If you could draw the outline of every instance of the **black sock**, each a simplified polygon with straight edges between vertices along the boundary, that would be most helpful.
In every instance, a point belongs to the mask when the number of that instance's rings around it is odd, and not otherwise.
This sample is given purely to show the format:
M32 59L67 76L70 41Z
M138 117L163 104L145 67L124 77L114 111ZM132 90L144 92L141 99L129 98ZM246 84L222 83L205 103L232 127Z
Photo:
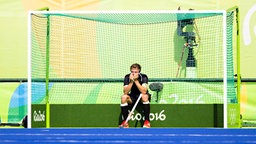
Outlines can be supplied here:
M126 120L128 116L129 105L128 107L128 105L126 106L121 106L121 111L123 118L123 120Z
M147 104L143 104L143 108L145 119L146 120L150 121L149 117L150 113L150 104L149 103Z

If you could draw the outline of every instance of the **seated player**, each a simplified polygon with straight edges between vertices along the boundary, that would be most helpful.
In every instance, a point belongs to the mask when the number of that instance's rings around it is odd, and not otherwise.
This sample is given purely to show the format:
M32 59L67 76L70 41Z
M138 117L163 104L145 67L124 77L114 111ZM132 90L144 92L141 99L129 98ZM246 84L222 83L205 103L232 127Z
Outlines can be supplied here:
M150 128L150 121L149 117L150 111L150 104L149 99L150 101L150 95L148 92L148 87L147 89L148 82L148 78L146 74L144 74L140 73L141 69L141 67L139 64L135 63L130 66L130 73L125 76L124 81L123 93L124 93L121 98L121 112L123 117L123 121L120 126L121 127L128 128L129 126L128 122L126 122L126 120L128 116L128 111L130 107L128 106L133 106L136 102L139 96L142 95L141 98L141 100L139 104L142 104L142 108L144 113L145 119L143 127L146 128Z

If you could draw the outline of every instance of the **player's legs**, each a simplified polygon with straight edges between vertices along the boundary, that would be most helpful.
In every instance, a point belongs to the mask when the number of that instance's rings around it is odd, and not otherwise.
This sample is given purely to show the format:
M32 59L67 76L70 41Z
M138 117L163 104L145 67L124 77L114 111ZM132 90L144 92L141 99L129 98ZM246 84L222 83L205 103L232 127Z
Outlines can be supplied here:
M142 99L141 100L143 104L143 108L145 119L143 127L148 128L150 128L150 121L149 117L150 113L150 94L142 94Z
M126 95L122 95L121 100L121 105L120 105L121 107L121 111L123 119L123 123L120 125L123 127L129 127L129 125L124 123L124 122L127 118L129 113L128 112L129 108L129 104L133 103L132 102L132 100L130 96L125 94Z
M129 108L129 104L131 104L132 106L133 101L136 101L137 96L130 97L129 95L123 95L121 98L121 111L123 118L124 121L123 122L121 125L123 126L121 127L129 127L129 125L124 123L125 120L127 119L129 112L128 113ZM150 121L149 117L150 113L150 101L151 97L150 96L152 95L148 94L142 94L141 101L142 102L142 106L144 113L145 119L143 127L148 128L150 128Z

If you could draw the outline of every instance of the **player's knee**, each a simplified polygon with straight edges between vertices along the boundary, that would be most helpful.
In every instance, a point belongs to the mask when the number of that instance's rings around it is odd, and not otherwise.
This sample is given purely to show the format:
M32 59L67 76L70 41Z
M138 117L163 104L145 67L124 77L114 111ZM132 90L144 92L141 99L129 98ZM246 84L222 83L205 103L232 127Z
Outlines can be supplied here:
M142 97L142 102L148 102L149 100L148 99L148 95L147 94L143 94Z
M128 98L128 95L122 95L121 99L121 103L126 103Z

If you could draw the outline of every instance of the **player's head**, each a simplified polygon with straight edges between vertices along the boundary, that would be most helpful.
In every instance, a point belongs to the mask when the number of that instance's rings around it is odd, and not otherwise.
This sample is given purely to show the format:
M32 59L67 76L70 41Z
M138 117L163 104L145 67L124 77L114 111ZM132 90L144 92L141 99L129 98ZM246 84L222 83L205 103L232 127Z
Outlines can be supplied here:
M137 63L135 63L131 65L130 68L131 73L140 73L141 69L141 66Z

